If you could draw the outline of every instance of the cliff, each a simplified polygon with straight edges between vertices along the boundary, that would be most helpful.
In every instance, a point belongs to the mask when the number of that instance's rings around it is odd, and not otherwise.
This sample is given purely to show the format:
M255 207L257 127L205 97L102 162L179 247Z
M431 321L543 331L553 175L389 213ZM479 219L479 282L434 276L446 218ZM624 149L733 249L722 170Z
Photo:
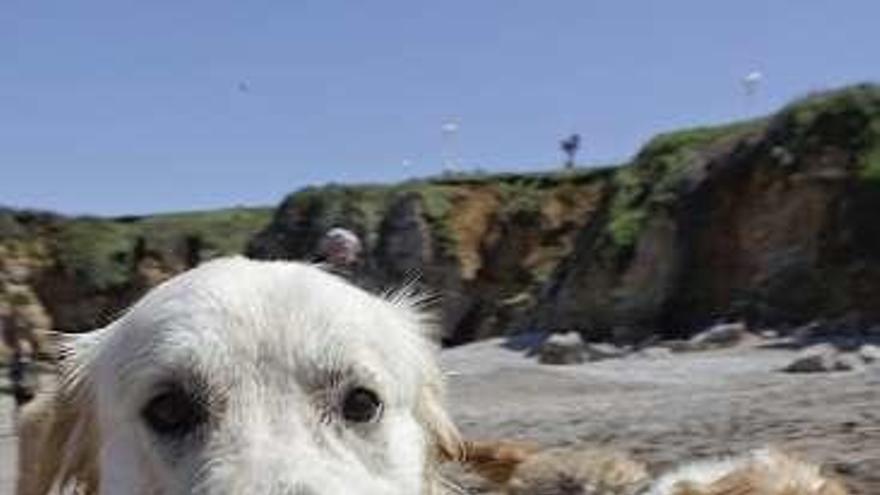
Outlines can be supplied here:
M617 327L658 329L670 336L682 335L717 317L739 317L766 324L794 324L817 318L847 316L876 321L880 315L880 223L875 219L880 205L880 87L865 85L812 96L794 103L768 119L712 129L700 129L660 136L648 144L629 165L614 175L615 192L605 220L586 229L578 239L576 252L557 269L538 307L537 325L571 327L590 332L605 332Z
M545 283L558 264L572 252L576 236L602 209L609 192L610 169L574 173L464 177L409 182L392 186L331 186L307 189L290 195L276 212L270 225L249 243L247 255L259 258L307 258L314 252L319 235L334 226L347 227L359 235L367 248L360 276L377 290L413 282L436 295L448 343L459 343L499 333L521 317L521 312L533 306L536 289Z
M22 297L14 294L25 294L30 304L45 306L57 330L75 332L96 328L108 322L147 289L173 274L214 256L242 252L246 241L269 220L271 212L267 209L236 208L220 211L117 218L71 218L51 213L0 209L0 315L8 312L9 306Z
M880 206L880 86L862 85L807 97L762 120L662 134L649 142L631 162L620 167L539 174L465 175L384 185L330 185L293 192L275 211L242 209L196 214L114 219L65 218L49 214L7 211L0 214L0 279L25 281L63 330L80 330L97 325L153 284L178 271L218 254L241 252L257 258L309 259L322 233L334 226L348 227L360 236L366 247L359 280L375 290L413 282L435 293L447 343L453 344L528 328L580 330L591 338L656 333L680 337L716 318L735 317L775 325L846 315L866 320L880 320L880 223L874 217Z
M258 257L303 258L314 249L317 236L331 226L347 226L366 241L368 278L388 286L408 281L414 274L440 294L447 342L454 343L522 329L576 329L594 338L605 338L616 332L637 337L656 332L680 337L718 318L741 318L768 325L795 324L817 318L848 316L868 320L880 319L880 224L874 218L880 204L880 86L860 85L795 101L772 117L722 126L693 129L661 135L650 141L629 164L617 168L556 174L449 178L384 187L376 186L311 188L289 196L275 213L272 223L249 243L249 254Z

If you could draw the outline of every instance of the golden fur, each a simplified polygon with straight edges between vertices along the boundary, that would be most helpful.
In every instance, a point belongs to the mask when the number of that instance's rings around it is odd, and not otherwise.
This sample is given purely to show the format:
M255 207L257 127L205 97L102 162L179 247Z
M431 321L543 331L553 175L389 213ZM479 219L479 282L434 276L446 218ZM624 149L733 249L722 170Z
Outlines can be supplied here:
M645 465L623 452L599 447L593 448L555 448L543 449L536 444L528 442L465 442L466 463L475 471L508 495L564 495L569 494L592 495L634 495L647 485L650 479Z
M86 495L98 493L97 435L93 416L88 405L78 402L76 398L67 394L43 393L19 410L17 426L19 439L18 450L18 480L15 495L46 495L56 486L76 485L76 493Z
M823 473L820 468L793 455L772 448L756 451L737 459L696 464L671 473L657 484L663 484L649 495L847 495L848 491L841 481ZM704 480L700 472L713 471L720 465L722 469L717 474L708 476Z
M652 480L644 464L621 452L599 448L566 448L544 449L532 442L514 441L465 441L465 463L473 470L508 495L566 495L575 493L583 495L849 495L848 490L842 482L834 477L823 473L819 466L777 449L770 448L757 450L738 458L694 462L686 463Z
M541 446L535 442L513 441L495 442L491 441L465 441L463 452L465 462L477 473L494 484L503 485L509 481L517 467L529 457L541 450Z

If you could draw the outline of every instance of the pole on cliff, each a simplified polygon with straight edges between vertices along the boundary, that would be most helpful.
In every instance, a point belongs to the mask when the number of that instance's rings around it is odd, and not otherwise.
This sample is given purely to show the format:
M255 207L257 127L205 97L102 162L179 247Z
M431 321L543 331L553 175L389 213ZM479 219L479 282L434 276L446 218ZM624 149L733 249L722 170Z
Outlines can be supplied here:
M443 142L442 154L443 168L444 173L452 173L458 169L456 147L456 142L458 133L460 126L457 119L450 119L441 124L441 131Z
M764 78L762 71L754 70L747 74L742 78L741 83L745 98L746 114L750 114L754 109L754 103L755 97Z

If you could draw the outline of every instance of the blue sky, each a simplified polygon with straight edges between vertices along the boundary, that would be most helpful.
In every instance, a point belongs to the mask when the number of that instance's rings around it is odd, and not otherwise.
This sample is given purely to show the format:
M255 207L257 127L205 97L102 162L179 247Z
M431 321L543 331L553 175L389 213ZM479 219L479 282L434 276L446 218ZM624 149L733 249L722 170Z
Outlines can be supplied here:
M684 126L718 123L766 112L812 90L880 79L880 3L875 0L604 0L449 0L440 2L300 0L253 1L229 0L2 0L0 20L0 205L108 215L197 209L244 204L274 205L287 193L305 185L332 182L377 182L438 173L442 163L441 123L452 118L460 123L454 152L463 167L496 170L549 169L561 162L558 140L573 131L583 134L582 162L593 164L623 161L654 133ZM747 100L740 85L741 77L755 69L765 74L757 94Z

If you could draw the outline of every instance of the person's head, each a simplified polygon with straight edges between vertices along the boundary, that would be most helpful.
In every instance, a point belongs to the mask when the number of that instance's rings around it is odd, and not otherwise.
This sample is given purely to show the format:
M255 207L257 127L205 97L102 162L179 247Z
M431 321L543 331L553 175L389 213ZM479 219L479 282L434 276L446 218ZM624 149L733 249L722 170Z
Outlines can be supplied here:
M329 230L325 233L319 242L318 249L318 254L321 259L334 266L341 267L345 267L353 265L357 263L360 257L362 249L361 243L357 235L348 229L337 227Z

